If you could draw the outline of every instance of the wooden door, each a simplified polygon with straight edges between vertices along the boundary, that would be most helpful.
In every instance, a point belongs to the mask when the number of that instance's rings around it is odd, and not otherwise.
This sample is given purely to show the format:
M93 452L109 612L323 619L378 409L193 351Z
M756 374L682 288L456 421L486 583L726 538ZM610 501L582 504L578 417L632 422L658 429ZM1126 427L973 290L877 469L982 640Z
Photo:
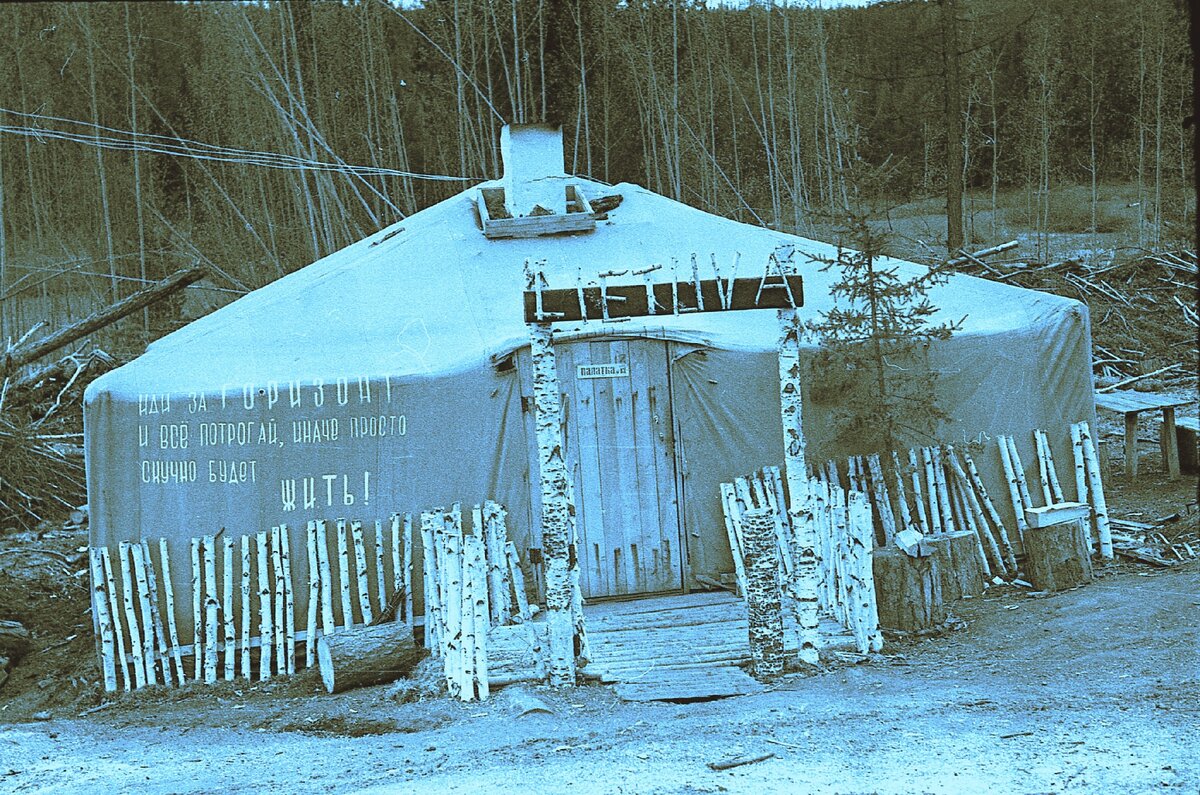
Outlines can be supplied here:
M670 411L667 344L661 341L636 340L582 341L555 346L564 410L564 437L566 460L573 476L580 544L581 585L584 595L592 597L670 591L682 588L678 507L674 462L673 426Z

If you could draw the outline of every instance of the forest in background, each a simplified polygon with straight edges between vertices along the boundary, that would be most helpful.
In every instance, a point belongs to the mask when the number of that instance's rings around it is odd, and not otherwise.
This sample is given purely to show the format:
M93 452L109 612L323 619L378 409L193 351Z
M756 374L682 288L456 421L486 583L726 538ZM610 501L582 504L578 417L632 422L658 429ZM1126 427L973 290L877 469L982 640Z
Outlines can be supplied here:
M237 293L256 288L473 184L500 175L498 137L501 124L550 118L563 123L568 170L610 183L634 182L707 211L813 237L830 237L829 220L858 204L940 206L943 254L950 140L961 140L961 175L967 191L966 243L986 243L1015 225L1032 231L1030 258L1049 259L1048 236L1055 232L1121 233L1130 245L1153 250L1189 240L1194 202L1190 197L1190 63L1185 6L1174 0L894 0L862 8L817 9L802 3L749 3L733 9L662 0L430 0L404 11L383 2L29 4L0 7L0 334L15 339L29 326L21 302L41 297L40 311L57 322L117 299L194 261L209 264L221 274L213 289ZM947 113L948 85L958 86L960 114ZM139 341L161 332L146 312ZM950 50L957 81L946 80ZM955 28L946 29L946 2Z

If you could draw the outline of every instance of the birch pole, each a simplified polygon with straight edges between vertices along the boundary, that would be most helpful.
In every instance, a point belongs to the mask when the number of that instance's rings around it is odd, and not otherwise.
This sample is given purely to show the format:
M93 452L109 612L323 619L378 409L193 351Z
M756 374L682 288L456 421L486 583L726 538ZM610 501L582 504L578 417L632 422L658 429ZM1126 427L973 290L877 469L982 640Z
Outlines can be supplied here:
M925 498L922 490L921 475L921 468L915 449L909 449L909 458L917 519L919 523L919 528L923 535L928 535L932 532L926 508Z
M353 521L351 527L354 554L355 580L360 609L364 624L371 624L374 618L370 600L369 572L367 559L365 551L364 530L361 521Z
M203 664L205 684L212 684L217 681L218 633L218 621L219 605L217 591L215 536L204 536L203 543L204 593L205 637L204 659Z
M568 686L575 684L574 627L569 566L570 514L567 472L563 454L561 406L557 371L550 322L529 323L533 369L535 420L542 502L542 545L545 569L549 638L549 681L552 686Z
M172 656L175 664L176 678L181 686L186 682L186 675L182 660L175 610L174 593L167 543L165 538L160 538L159 547L161 564L163 573L165 609Z
M795 308L777 311L781 332L778 352L782 424L785 458L785 472L790 498L788 510L794 545L793 606L799 633L799 659L805 663L815 666L819 661L818 643L819 623L817 605L820 583L815 550L815 536L812 519L802 420L801 365L799 351L799 322Z
M285 632L285 591L281 544L281 527L273 526L270 533L271 559L274 575L274 632L270 639L264 638L264 643L271 642L275 647L275 672L281 674L286 674Z
M142 631L142 650L146 666L147 684L152 685L158 684L155 649L154 617L151 608L149 587L142 547L139 542L132 542L129 547L132 558L138 600L140 623ZM166 684L170 683L169 670L165 679Z
M142 539L140 543L141 553L145 564L154 633L157 640L159 652L162 662L164 684L170 685L173 683L171 669L171 661L170 650L167 643L158 596L158 583L148 540ZM164 576L169 577L169 573L164 567ZM183 685L183 680L179 678L179 684Z
M335 630L335 621L333 609L333 587L332 572L329 558L327 528L325 520L319 518L316 523L316 550L321 583L320 590L321 624L321 631L323 635L331 635Z
M412 513L405 513L403 519L403 576L399 586L403 588L404 596L403 607L407 626L411 629L414 625L412 584L413 550Z
M130 638L130 650L133 663L136 687L140 689L146 685L145 653L134 601L134 585L130 567L129 542L120 542L119 547L122 601Z
M342 626L347 628L353 625L353 613L350 584L350 569L346 523L344 519L337 519L338 573L340 584L341 604L343 617Z
M996 527L1008 569L1015 573L1017 569L1014 551L1007 530L980 477L976 466L969 452L963 451L963 455L972 484L982 506L986 511L988 517Z
M296 643L294 587L290 562L290 538L289 527L285 524L281 524L280 530L281 546L281 559L283 570L284 600L284 646L286 659L286 673L290 675L295 673L295 647Z
M1070 433L1072 441L1072 449L1074 461L1074 472L1076 488L1076 501L1085 504L1090 504L1085 459L1080 428L1078 423L1073 423L1070 427ZM1093 513L1093 520L1085 521L1084 525L1087 544L1090 551L1094 546L1092 527L1094 517Z
M1110 560L1113 558L1113 548L1106 501L1103 489L1099 460L1087 421L1078 423L1086 466L1096 523L1098 544L1102 558Z
M117 678L115 660L115 640L112 619L108 604L108 596L103 569L103 562L99 548L92 548L89 552L89 560L92 583L92 604L97 620L101 644L101 659L104 685L106 692L114 692L117 688Z
M236 659L236 630L233 603L233 577L234 539L230 534L223 537L223 576L224 580L222 589L224 637L225 646L224 665L224 677L228 682L235 678Z
M272 621L271 590L268 569L268 532L262 531L257 534L256 543L258 576L259 608L260 659L259 664L261 681L269 681L271 674L272 640L273 636Z
M375 563L379 613L382 614L387 608L388 599L386 590L385 567L385 536L381 520L375 520Z
M769 681L782 674L784 667L784 631L779 574L779 551L775 536L773 519L766 508L754 508L743 514L743 531L746 543L745 556L747 583L746 598L750 654L753 676L760 681Z
M108 546L101 546L100 551L102 566L109 599L110 615L112 619L116 641L117 659L121 673L124 690L129 691L132 687L128 664L124 633L121 618L120 598L115 584L115 573Z
M1025 505L1022 498L1008 447L1004 436L998 436L997 441L1004 473L1015 515L1019 539L1023 539L1027 527L1024 515Z
M317 557L317 534L315 521L309 520L306 529L306 544L309 579L309 590L306 629L306 650L305 663L307 668L312 668L317 660L315 654L317 638L317 629L321 598L321 580Z
M200 538L193 537L190 542L193 621L193 636L194 678L197 682L203 678L203 583L200 552Z
M241 630L241 675L248 680L252 680L251 653L250 641L252 621L251 599L252 579L251 556L251 536L243 535L240 542L241 562L241 615L242 619Z

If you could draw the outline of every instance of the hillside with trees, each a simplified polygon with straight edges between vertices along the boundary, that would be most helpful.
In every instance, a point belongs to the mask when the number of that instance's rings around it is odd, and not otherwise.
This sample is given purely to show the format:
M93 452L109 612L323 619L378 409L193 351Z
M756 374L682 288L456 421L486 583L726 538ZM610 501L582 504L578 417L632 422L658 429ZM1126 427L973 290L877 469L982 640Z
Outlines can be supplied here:
M855 166L885 169L887 203L919 209L933 220L909 236L932 255L1026 230L1029 259L1051 261L1054 232L1118 234L1120 244L1153 251L1187 239L1192 216L1190 132L1180 122L1191 113L1190 59L1183 6L1173 1L891 0L867 7L821 10L802 3L752 3L714 9L701 2L428 0L404 11L386 3L13 4L0 8L0 284L4 336L19 337L37 316L64 319L117 299L192 262L210 263L224 276L209 292L226 297L260 286L500 171L498 135L502 123L551 118L564 124L568 170L610 183L631 181L710 212L814 237L831 236L831 221L850 207ZM147 312L133 348L170 327Z

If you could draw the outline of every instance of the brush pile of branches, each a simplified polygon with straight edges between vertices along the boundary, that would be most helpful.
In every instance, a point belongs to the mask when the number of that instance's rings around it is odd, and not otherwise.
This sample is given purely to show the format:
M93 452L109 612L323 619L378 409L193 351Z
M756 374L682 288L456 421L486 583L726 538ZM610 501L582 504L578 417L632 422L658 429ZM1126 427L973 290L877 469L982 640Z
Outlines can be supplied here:
M48 515L58 514L82 504L85 498L83 453L81 446L64 442L62 434L46 434L20 412L0 412L0 531L9 532L15 529L32 530Z

